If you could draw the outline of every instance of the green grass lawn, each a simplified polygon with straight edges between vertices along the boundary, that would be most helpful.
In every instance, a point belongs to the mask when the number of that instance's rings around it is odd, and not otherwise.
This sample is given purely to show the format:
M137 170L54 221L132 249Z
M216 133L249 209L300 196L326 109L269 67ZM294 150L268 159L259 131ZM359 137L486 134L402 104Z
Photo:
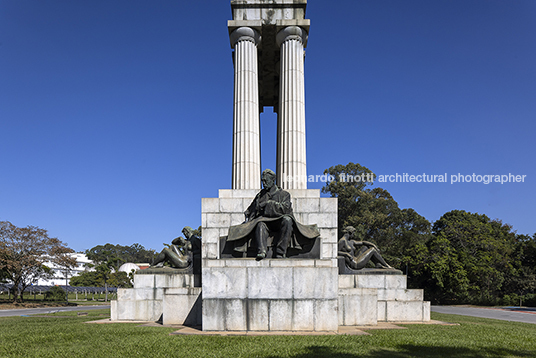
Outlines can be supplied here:
M70 292L68 296L69 301L78 303L85 301L89 302L100 301L104 301L105 297L105 293L88 293L86 294L82 292L78 293ZM44 292L40 294L38 293L35 294L25 293L23 298L25 302L41 302L45 300L45 296ZM4 301L9 302L13 300L13 296L5 292L0 293L0 301ZM108 299L110 300L116 297L115 293L108 293Z
M175 329L160 327L140 327L135 324L84 324L83 322L106 317L110 310L88 311L88 316L77 316L76 312L62 312L44 317L14 317L0 318L0 357L193 357L292 357L296 358L321 357L336 357L340 358L363 357L369 358L392 357L536 357L536 325L460 316L432 313L433 319L459 323L459 326L419 325L409 325L403 330L372 330L370 336L272 336L254 337L186 336L168 335Z

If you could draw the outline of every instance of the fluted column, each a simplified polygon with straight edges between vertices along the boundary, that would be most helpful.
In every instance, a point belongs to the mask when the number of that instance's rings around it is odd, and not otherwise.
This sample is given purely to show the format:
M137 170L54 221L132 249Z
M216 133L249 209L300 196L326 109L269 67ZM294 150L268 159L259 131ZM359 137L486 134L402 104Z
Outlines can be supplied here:
M297 26L289 26L280 31L277 35L277 43L280 47L281 59L278 122L277 157L277 183L284 189L307 189L306 154L304 72L304 47L307 37L306 31Z
M257 45L260 40L260 35L254 29L247 27L240 27L232 32L230 36L232 45L234 49L234 102L233 125L233 155L232 178L232 189L260 189L261 183L260 179L261 169L260 138L258 72Z

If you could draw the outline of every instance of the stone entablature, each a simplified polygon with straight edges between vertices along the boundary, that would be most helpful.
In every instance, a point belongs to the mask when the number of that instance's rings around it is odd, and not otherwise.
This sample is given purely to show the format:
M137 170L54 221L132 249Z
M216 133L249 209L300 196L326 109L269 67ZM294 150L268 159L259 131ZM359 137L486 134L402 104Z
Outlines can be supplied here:
M285 20L304 19L306 10L307 0L278 0L274 1L258 0L231 0L232 17L236 21L249 21L262 20L263 24L274 24L278 21Z

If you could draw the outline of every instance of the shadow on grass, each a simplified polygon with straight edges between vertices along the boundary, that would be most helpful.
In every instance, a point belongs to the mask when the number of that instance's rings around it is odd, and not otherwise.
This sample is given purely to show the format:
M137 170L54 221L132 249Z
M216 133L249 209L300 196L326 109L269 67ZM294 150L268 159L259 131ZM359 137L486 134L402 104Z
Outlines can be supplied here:
M345 353L331 347L317 346L312 346L304 348L308 352L297 354L290 357L295 358L328 357L333 358L398 358L421 357L441 358L446 357L466 358L495 357L536 357L536 351L531 351L501 348L482 348L474 349L463 347L427 346L420 346L407 344L396 346L393 350L381 349L365 354L359 354ZM270 358L277 358L276 355Z
M482 348L474 349L463 347L425 346L407 345L397 345L397 351L380 350L361 357L374 358L382 358L386 357L397 358L404 358L417 356L437 358L442 357L472 358L489 357L536 357L536 351L531 351L501 348Z

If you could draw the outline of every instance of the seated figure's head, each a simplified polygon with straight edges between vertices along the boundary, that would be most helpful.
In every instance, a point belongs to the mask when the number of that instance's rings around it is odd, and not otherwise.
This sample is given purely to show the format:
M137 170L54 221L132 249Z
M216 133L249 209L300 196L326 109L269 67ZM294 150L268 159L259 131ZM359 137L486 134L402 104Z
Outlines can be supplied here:
M187 226L183 228L182 232L188 240L194 233L194 231L191 227Z
M184 238L180 237L176 237L172 242L173 245L181 246L182 247L186 246L188 242Z
M261 178L262 183L264 188L268 189L272 188L275 184L276 176L275 172L269 169L267 169L263 171Z
M353 226L346 226L343 230L343 234L348 234L349 236L349 238L353 238L355 234L356 230Z

